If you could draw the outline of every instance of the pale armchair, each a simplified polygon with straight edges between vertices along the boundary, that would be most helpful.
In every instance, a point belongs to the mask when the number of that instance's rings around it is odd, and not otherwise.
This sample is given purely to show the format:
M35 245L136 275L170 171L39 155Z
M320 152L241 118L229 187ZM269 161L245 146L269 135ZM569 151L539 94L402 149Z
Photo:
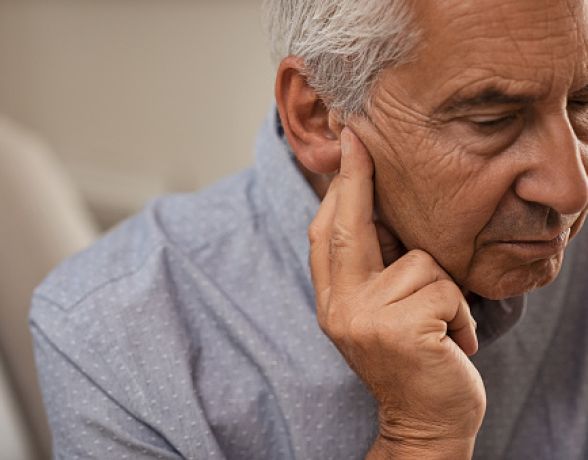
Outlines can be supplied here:
M59 261L89 244L97 236L97 229L71 181L60 164L45 145L29 132L0 116L0 372L0 402L0 422L10 426L0 426L0 445L12 444L13 452L21 452L24 458L50 458L50 439L35 372L31 340L28 330L27 319L32 290ZM9 434L2 439L2 432Z

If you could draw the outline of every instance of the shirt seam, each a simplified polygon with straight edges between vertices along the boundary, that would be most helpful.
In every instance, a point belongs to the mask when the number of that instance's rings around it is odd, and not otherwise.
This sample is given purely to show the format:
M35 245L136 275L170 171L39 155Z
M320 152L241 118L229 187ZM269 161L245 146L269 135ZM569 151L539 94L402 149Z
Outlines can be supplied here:
M41 292L35 292L33 299L43 300L50 303L64 312L70 312L89 298L101 290L114 283L123 279L134 276L142 270L149 259L156 253L166 246L163 244L159 244L153 247L142 259L137 266L117 276L112 277L92 287L85 292L76 300L70 304L65 305L53 299L47 295Z

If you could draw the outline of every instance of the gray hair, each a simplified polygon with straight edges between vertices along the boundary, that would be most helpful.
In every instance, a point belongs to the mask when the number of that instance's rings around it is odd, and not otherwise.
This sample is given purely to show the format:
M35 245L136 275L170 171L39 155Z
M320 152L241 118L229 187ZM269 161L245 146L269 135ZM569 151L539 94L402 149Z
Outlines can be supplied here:
M419 34L412 25L413 19L408 0L264 0L265 23L274 61L278 63L287 56L298 56L304 61L306 76L310 85L324 101L328 108L339 112L343 119L352 114L365 114L369 107L373 87L383 69L389 66L402 64L409 59L409 54L414 50Z

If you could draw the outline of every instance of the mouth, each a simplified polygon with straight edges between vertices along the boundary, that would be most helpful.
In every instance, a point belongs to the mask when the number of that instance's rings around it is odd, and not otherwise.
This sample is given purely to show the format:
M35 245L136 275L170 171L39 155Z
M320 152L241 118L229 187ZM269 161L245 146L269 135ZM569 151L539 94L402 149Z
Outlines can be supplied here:
M506 246L512 251L524 259L532 261L553 257L563 251L566 247L568 243L571 229L567 228L559 233L553 238L523 240L511 240L497 241L498 244Z

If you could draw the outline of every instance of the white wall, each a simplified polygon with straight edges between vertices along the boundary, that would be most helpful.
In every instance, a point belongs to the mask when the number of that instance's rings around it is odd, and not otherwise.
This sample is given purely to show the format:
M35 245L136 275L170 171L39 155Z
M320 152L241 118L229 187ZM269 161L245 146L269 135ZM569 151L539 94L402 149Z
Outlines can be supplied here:
M261 26L258 0L0 0L0 111L41 133L62 159L89 200L103 213L122 214L141 205L146 198L166 190L191 190L213 182L221 176L244 167L252 161L252 146L257 129L273 98L273 72Z

